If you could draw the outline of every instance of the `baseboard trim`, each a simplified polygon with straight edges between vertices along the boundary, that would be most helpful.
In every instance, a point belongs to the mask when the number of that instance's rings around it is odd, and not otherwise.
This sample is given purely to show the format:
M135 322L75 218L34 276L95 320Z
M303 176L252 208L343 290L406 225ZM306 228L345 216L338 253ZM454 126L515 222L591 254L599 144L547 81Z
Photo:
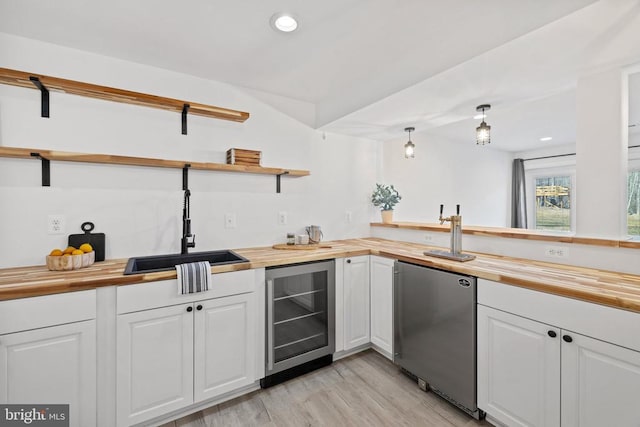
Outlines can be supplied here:
M242 388L210 400L200 402L159 417L134 425L133 427L156 427L161 425L181 418L201 410L220 404L260 389L260 385L259 380Z

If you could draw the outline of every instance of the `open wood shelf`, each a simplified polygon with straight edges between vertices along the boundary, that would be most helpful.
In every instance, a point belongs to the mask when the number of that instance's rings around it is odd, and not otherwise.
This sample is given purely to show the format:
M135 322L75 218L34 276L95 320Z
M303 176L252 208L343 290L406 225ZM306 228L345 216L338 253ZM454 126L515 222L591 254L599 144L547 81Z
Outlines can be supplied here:
M120 89L86 83L54 77L33 73L4 68L0 68L0 83L10 85L34 89L39 89L37 82L49 90L105 100L167 110L182 113L186 104L188 113L201 116L238 122L245 122L249 117L250 113L225 108L141 93Z
M137 157L101 154L94 154L58 151L30 148L0 147L0 157L30 159L41 158L53 161L60 161L139 166L183 169L185 166L195 170L201 170L274 175L285 175L293 177L297 177L310 175L309 170L302 170L268 167L222 164L224 163L197 162L185 160L171 160L152 158Z
M110 164L136 166L170 168L183 170L183 188L187 189L186 176L188 169L225 172L259 174L276 176L276 192L280 194L280 176L298 177L311 175L308 170L303 170L243 165L235 165L205 162L198 162L183 160L172 160L114 155L81 153L47 150L30 148L0 147L0 157L27 159L42 159L42 186L49 186L50 180L49 175L50 161L82 162L87 163Z

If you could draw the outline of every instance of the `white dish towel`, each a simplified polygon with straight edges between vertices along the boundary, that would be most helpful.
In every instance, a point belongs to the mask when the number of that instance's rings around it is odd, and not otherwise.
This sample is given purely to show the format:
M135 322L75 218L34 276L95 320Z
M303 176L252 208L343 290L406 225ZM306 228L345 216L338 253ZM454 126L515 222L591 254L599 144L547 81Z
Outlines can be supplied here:
M211 267L209 261L201 261L203 262L198 262L176 265L178 288L178 292L181 294L187 294L206 291L211 288Z

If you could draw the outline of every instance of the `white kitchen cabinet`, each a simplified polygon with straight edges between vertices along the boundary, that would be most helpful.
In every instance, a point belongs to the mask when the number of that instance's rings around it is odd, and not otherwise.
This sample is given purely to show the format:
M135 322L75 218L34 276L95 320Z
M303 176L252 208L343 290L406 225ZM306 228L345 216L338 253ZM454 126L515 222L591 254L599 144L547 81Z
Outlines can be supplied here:
M480 305L477 312L478 330L477 340L478 392L478 407L508 426L543 426L550 427L560 425L560 330L541 323Z
M359 346L370 343L370 291L369 268L369 255L352 257L343 259L344 267L344 281L343 285L344 299L343 305L344 313L343 319L344 325L344 350L349 350Z
M0 403L31 404L69 404L70 425L76 427L95 426L97 422L96 413L96 290L89 290L52 295L0 301Z
M257 379L255 357L256 352L264 350L256 348L256 325L255 318L257 314L256 299L254 293L249 293L229 297L210 300L196 303L195 320L194 386L196 402L221 395L244 386L250 385Z
M69 404L70 425L78 427L96 426L96 350L95 319L73 323L8 334L0 335L0 403L19 404Z
M640 402L640 353L625 348L567 331L563 331L562 352L562 423L562 427L598 427L605 426L628 427L640 425L640 412L638 406ZM564 341L568 336L571 342Z
M186 304L126 314L118 316L117 325L117 401L118 425L122 426L134 424L186 406L193 403L193 304Z
M117 418L119 426L126 426L154 419L174 411L208 401L251 385L264 375L264 306L264 299L257 289L263 289L264 269L255 269L213 275L213 289L205 292L184 295L178 294L176 279L118 288L117 345Z
M370 326L371 342L381 350L386 357L392 359L393 351L393 294L394 260L377 256L370 256Z
M620 330L633 330L639 327L637 314L501 284L479 280L478 293L478 329L478 406L492 418L509 426L550 426L575 427L613 425L619 427L640 425L640 415L637 405L640 394L640 353L637 346L637 334L621 334ZM628 344L631 348L604 341L608 339ZM561 329L568 323L573 330ZM601 339L589 338L585 333L596 336ZM496 305L496 310L485 305Z

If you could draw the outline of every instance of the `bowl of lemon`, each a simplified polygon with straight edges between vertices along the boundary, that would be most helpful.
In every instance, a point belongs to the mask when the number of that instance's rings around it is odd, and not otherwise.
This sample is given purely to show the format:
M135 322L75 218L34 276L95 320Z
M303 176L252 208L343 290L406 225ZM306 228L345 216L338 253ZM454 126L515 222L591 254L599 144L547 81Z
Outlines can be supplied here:
M87 267L93 264L95 260L95 253L91 245L86 243L77 248L70 246L63 250L57 249L52 250L46 258L46 264L48 269L52 271L69 271Z

